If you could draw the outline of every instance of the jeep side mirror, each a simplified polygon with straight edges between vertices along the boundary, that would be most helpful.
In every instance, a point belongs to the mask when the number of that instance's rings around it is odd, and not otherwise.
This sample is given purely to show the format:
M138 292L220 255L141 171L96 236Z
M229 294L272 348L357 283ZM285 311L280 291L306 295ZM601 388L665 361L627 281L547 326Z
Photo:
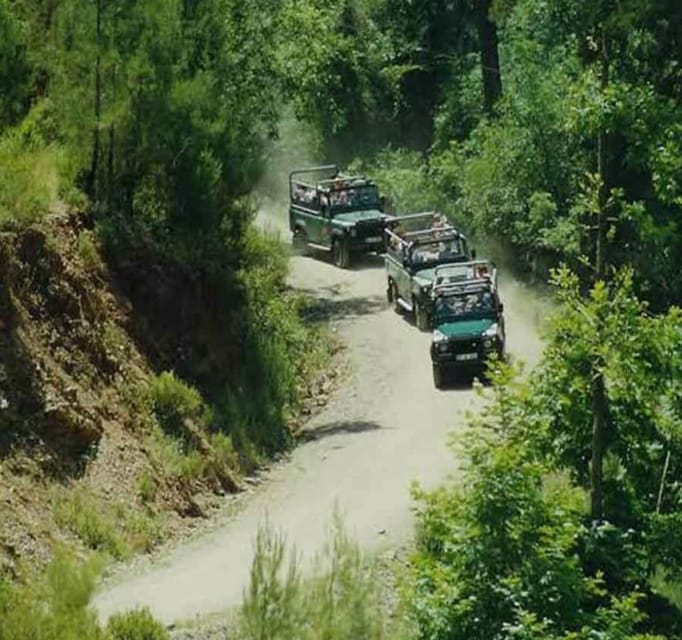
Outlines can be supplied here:
M499 303L498 308L498 310L501 314L504 310L504 306L503 303Z

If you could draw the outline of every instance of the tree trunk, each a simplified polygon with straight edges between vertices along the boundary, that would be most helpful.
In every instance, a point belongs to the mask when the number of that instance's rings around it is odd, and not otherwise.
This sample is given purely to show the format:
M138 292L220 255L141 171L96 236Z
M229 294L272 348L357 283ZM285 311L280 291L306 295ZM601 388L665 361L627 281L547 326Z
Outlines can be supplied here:
M593 422L591 472L591 513L593 519L600 520L604 517L603 500L603 464L608 416L608 401L605 389L605 382L603 374L602 363L598 361L592 367L592 400ZM606 238L608 209L608 134L602 127L598 137L598 171L600 179L597 216L594 278L596 283L606 278ZM609 69L606 37L603 31L600 49L600 80L602 91L609 85ZM603 322L599 317L598 322ZM602 329L598 328L600 334Z
M96 203L99 199L98 186L98 168L100 153L100 135L101 113L101 53L100 49L101 43L101 0L96 0L96 49L95 72L95 97L94 95L95 124L93 130L93 141L90 171L88 189L89 195L93 198Z
M107 183L106 188L108 208L113 208L114 179L114 155L115 133L115 126L113 119L109 127L108 151L107 174ZM111 93L111 103L116 105L116 66L113 64L111 72L111 82L112 86Z
M494 106L502 94L502 89L499 60L498 41L497 29L495 23L490 20L490 10L493 0L479 0L479 40L483 90L484 108L489 116L494 116Z

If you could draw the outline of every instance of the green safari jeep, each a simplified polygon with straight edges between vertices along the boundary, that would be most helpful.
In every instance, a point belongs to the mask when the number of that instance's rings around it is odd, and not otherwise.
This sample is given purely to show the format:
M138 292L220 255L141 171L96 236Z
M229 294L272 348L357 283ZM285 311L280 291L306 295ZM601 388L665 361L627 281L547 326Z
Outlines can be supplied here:
M431 289L436 268L441 265L454 264L468 261L475 257L475 252L469 249L466 237L449 224L443 215L433 212L428 212L392 218L385 233L387 238L385 261L387 280L387 299L399 313L406 312L413 315L417 327L423 331L430 328L432 311Z
M289 221L294 246L301 250L312 248L330 252L335 265L342 268L348 268L353 254L373 252L383 253L385 246L384 230L389 216L384 213L384 199L380 197L377 185L366 177L340 174L336 165L329 165L292 171L289 178L290 196Z
M442 388L445 374L449 372L453 374L465 370L483 371L492 353L499 358L504 358L506 345L504 310L497 291L497 272L493 264L486 261L477 261L454 266L436 269L435 282L431 293L433 301L433 335L430 350L435 388Z

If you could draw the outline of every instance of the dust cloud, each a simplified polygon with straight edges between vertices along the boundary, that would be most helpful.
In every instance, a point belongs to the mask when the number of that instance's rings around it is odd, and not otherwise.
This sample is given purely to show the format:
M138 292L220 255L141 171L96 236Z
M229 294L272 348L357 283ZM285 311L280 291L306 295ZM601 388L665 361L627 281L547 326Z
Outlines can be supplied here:
M273 235L284 241L289 240L288 205L289 198L288 187L288 179L290 171L303 167L321 164L320 142L315 131L297 119L291 110L286 110L283 114L279 127L279 139L272 145L263 177L255 190L258 206L255 224L268 235Z

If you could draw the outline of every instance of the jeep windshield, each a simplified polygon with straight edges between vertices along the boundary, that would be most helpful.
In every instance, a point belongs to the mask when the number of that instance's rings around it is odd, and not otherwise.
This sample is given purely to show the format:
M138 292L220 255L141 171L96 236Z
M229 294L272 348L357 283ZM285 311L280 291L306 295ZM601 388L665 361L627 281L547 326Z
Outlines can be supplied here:
M378 189L375 185L366 185L332 190L329 194L329 201L333 215L363 209L381 209L381 204Z
M434 303L434 315L435 325L458 320L471 319L494 318L497 312L494 298L490 291L483 289L458 293L451 293L447 295L437 297Z
M414 268L418 270L424 269L445 263L450 262L460 261L467 258L465 247L460 237L451 237L435 240L431 242L420 242L414 245L410 250L409 261Z

